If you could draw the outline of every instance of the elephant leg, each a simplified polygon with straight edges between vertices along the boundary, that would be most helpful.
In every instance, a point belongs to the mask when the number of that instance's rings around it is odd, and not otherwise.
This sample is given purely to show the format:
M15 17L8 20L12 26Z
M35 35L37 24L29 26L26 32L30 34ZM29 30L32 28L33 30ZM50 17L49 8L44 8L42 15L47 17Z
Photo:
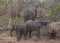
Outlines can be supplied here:
M31 38L31 30L29 33L29 38Z
M22 33L17 31L16 33L17 37L16 35L17 39L18 42L21 38L22 36Z
M38 29L37 32L37 38L40 39L40 29Z
M21 39L23 33L20 33L20 38L18 39Z
M21 40L18 38L20 38L20 34L18 33L16 33L17 41Z
M24 34L24 38L26 41L27 37L28 31L25 31Z

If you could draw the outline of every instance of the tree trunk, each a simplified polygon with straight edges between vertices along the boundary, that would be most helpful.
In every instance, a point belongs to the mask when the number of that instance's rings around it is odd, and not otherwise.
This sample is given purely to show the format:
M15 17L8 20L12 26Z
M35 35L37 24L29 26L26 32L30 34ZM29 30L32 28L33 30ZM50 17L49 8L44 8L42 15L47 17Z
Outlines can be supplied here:
M12 27L11 26L12 20L11 16L9 19L8 28Z

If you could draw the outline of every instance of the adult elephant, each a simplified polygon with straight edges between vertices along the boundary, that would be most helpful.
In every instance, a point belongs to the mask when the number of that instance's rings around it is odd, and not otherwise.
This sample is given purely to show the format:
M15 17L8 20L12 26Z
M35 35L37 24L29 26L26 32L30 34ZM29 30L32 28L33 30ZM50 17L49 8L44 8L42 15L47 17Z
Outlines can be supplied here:
M37 8L38 6L34 7L27 7L23 8L22 12L21 13L23 17L25 23L27 20L34 20L37 16Z
M34 31L38 32L37 33L37 38L40 39L40 28L44 26L48 26L46 25L50 23L51 22L44 22L46 21L41 22L40 20L36 20L32 21L33 20L29 20L25 23L26 27L26 36L29 32L29 38L31 38L31 33Z

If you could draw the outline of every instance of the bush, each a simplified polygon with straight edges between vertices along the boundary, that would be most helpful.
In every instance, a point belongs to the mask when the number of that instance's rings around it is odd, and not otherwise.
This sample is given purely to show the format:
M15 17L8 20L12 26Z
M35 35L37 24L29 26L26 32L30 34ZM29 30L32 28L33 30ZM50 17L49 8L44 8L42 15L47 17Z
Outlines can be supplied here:
M52 21L60 21L60 5L59 3L56 7L52 8L51 7L50 17Z

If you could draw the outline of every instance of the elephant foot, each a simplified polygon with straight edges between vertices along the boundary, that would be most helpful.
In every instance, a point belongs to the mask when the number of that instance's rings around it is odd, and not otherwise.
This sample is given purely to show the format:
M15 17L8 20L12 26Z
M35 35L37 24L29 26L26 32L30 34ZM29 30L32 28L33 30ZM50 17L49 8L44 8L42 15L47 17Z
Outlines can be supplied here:
M24 40L27 40L27 37L25 37Z
M17 38L18 43L21 39L22 38Z
M17 43L18 42L22 39L17 39Z

